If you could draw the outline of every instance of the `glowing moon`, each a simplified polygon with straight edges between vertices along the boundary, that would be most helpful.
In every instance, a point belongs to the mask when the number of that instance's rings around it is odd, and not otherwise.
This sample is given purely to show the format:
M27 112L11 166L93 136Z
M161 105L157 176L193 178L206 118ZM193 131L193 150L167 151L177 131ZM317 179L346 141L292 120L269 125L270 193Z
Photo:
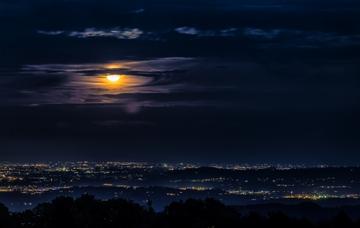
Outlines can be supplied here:
M120 75L109 75L106 77L108 81L109 80L111 82L115 82L119 81L120 77Z

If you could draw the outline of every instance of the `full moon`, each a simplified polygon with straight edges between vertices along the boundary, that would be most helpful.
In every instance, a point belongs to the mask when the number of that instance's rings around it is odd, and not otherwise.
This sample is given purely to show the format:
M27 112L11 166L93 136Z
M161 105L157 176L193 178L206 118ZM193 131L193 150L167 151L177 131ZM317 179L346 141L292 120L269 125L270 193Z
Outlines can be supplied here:
M116 82L120 79L120 75L109 75L106 77L107 79L108 80L111 82Z

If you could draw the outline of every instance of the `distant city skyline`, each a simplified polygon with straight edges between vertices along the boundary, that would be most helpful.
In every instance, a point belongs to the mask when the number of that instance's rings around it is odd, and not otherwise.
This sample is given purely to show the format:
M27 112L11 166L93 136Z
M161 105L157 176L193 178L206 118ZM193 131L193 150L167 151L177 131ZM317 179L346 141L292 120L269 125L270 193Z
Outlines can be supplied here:
M218 199L222 202L232 205L275 203L298 203L312 201L324 206L340 206L356 204L360 202L360 167L346 167L316 166L312 167L288 165L282 166L237 164L239 165L215 164L207 167L197 164L182 164L134 162L61 162L32 164L28 163L0 163L0 202L5 203L12 211L19 211L32 208L43 202L46 202L58 196L78 197L84 194L91 194L102 200L114 198L123 198L143 204L148 200L154 201L155 210L162 210L164 206L173 201L185 200L188 198L203 199L207 197Z

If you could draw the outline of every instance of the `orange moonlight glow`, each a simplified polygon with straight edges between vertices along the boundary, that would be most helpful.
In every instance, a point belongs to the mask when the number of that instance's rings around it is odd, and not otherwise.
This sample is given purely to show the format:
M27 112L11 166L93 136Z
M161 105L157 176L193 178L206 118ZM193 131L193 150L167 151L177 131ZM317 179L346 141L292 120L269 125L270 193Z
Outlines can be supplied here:
M108 81L112 82L116 82L119 81L120 77L120 75L109 75L106 77Z

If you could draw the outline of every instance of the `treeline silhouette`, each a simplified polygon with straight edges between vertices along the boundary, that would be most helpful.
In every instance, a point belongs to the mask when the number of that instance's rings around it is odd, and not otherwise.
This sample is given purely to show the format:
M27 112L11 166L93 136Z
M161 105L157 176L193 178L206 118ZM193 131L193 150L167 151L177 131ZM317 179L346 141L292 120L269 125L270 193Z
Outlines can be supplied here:
M88 195L83 195L82 197L75 199L68 197L60 197L55 199L49 203L44 203L39 205L33 209L22 212L11 213L4 205L0 204L0 228L69 228L73 227L82 228L156 228L210 228L233 227L245 228L262 227L292 228L311 227L332 227L337 228L354 227L360 227L360 221L353 221L345 213L341 213L329 220L315 223L305 219L292 218L280 212L275 213L271 213L267 216L261 216L255 212L245 215L241 215L234 207L227 206L216 200L212 199L199 200L191 199L181 202L174 202L169 205L161 212L155 212L152 207L149 201L146 206L142 206L133 202L121 199L113 199L105 201L96 199L92 196Z

